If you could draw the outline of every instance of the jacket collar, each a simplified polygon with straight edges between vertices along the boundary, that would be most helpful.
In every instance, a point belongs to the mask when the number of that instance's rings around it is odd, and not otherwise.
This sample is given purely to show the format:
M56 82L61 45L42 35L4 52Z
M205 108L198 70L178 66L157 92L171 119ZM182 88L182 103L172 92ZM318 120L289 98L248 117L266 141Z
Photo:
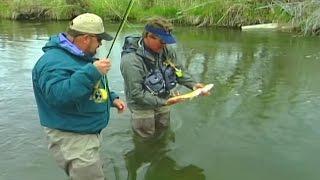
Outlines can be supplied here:
M94 61L94 57L84 52L80 49L68 39L66 34L65 33L61 33L58 35L59 39L59 43L60 47L77 56L79 56L86 60L90 61Z
M138 42L138 47L136 51L137 55L138 55L144 58L149 59L149 60L154 62L161 57L162 57L163 53L167 50L165 49L158 53L154 52L149 48L146 45L143 41L143 38L141 38Z

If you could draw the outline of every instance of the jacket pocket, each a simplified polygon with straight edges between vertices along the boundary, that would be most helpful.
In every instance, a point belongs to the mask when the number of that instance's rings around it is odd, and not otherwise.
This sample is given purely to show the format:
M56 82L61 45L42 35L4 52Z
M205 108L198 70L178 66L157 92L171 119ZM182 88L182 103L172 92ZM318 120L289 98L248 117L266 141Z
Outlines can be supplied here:
M107 111L108 106L107 102L105 103L96 103L92 100L90 100L86 101L87 102L77 104L77 108L79 112L88 113L101 113Z

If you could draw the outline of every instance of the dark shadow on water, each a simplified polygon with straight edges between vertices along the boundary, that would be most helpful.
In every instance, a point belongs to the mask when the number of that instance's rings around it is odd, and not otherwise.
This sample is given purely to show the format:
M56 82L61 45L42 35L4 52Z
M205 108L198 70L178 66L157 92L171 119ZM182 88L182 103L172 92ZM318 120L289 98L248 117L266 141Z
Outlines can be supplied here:
M167 146L169 142L174 142L175 136L172 131L166 131L162 136L152 139L146 140L141 138L134 135L133 140L135 147L132 151L128 152L125 156L126 166L128 173L128 180L144 179L145 180L204 180L205 178L203 173L203 169L193 165L190 165L183 167L178 166L176 162L166 154L171 150Z

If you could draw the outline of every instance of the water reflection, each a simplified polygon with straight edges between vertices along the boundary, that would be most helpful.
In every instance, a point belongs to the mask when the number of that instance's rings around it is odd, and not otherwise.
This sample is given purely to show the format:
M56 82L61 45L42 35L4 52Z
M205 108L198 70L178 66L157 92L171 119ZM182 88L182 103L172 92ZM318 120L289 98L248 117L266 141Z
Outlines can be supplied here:
M315 155L320 149L318 141L320 133L320 94L319 73L320 63L319 42L317 38L294 37L290 35L273 32L263 32L245 33L236 31L181 28L175 31L179 43L177 47L178 53L187 67L197 80L215 84L212 96L193 100L173 107L172 120L174 135L171 131L165 138L149 142L141 142L130 135L130 112L119 115L114 111L111 116L109 126L103 133L104 139L102 157L106 165L104 172L112 177L108 179L193 179L217 179L221 180L236 179L256 180L283 179L299 180L304 179L319 180L320 174L317 169L320 159ZM47 151L44 135L38 121L31 83L31 67L42 54L41 48L45 43L48 36L65 30L67 22L53 22L39 23L0 21L0 131L0 160L0 179L13 180L18 179L31 180L46 179L51 180L64 179L64 174L60 171ZM118 92L124 97L122 77L119 72L121 46L125 33L132 34L136 29L126 29L116 42L111 54L113 67L108 75L112 89ZM98 57L104 56L110 47L110 43L104 43ZM118 25L108 28L114 35Z
M166 154L171 150L168 145L170 143L174 143L175 139L175 135L170 129L163 134L157 138L146 140L134 135L133 138L134 145L134 149L125 155L126 166L128 171L128 180L164 180L162 179L170 180L204 180L205 176L202 169L194 165L190 165L183 167L178 166L176 162Z

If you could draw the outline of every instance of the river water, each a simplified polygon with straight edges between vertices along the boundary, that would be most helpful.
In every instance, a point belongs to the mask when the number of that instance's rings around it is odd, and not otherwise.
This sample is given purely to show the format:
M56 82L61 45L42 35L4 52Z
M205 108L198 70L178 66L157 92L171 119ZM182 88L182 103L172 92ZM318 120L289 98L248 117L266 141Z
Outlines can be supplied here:
M173 106L171 127L172 131L164 140L147 143L135 141L130 128L129 113L118 114L113 110L109 125L103 132L103 149L101 153L105 165L104 170L108 179L189 180L230 180L234 179L253 180L316 180L320 179L319 165L320 137L320 67L319 37L302 37L287 33L268 31L259 31L243 32L235 30L214 30L179 27L174 31L179 43L175 46L186 66L197 80L207 83L214 83L215 87L211 96L198 98L179 105ZM0 175L0 180L48 180L67 179L62 170L59 169L47 149L45 135L39 123L31 82L31 69L42 53L41 49L49 36L64 30L68 22L15 22L1 20L0 25ZM108 75L111 88L124 97L123 82L119 69L121 46L125 35L141 32L142 26L126 27L116 42L111 54L113 65ZM110 44L104 43L97 55L101 57L105 55ZM118 25L111 25L106 28L114 35Z

